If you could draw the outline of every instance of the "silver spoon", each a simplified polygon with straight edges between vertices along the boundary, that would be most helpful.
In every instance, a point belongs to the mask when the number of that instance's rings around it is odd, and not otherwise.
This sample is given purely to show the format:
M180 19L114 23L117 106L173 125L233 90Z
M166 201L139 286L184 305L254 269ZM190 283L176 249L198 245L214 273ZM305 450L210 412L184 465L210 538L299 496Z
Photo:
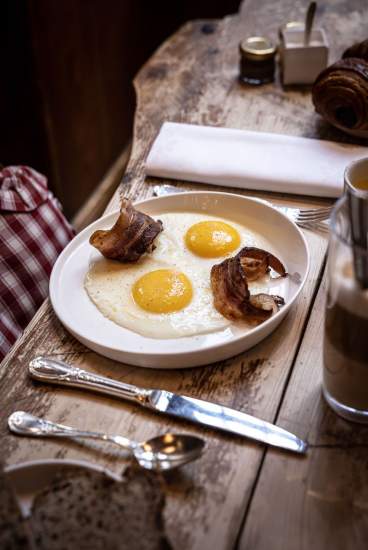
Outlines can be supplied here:
M305 25L304 38L304 46L308 46L310 39L315 14L316 10L317 4L315 1L311 1L309 5L306 15Z
M52 437L75 438L79 437L103 440L114 443L130 451L134 456L140 466L149 470L160 471L166 471L176 468L196 459L201 455L204 447L204 441L198 437L181 434L173 434L169 433L153 438L141 443L133 441L119 435L110 435L102 433L80 430L67 426L55 423L32 415L22 411L18 411L11 414L8 419L8 426L11 431L20 435L40 437Z

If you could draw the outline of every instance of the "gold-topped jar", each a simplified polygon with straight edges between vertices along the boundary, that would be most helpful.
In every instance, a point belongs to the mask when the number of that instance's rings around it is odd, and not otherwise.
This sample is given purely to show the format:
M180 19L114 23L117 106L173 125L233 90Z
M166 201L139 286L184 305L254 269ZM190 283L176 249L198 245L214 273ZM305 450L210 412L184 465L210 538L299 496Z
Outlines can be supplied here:
M274 81L276 48L271 41L264 37L256 36L249 37L240 42L239 46L240 56L240 81L252 85L258 85Z

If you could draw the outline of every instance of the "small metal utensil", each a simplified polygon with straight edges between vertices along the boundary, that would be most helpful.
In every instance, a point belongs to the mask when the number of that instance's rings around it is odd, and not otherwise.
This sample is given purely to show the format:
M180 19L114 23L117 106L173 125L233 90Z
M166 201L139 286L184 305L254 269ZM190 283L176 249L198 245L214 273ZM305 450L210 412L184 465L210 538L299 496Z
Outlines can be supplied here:
M259 199L261 200L283 213L297 225L304 228L311 229L318 229L328 231L328 225L321 223L329 219L333 206L310 208L299 208L275 205L268 201L263 199ZM185 193L185 189L167 184L153 186L153 194L157 197L180 193Z
M161 436L152 438L145 442L136 442L119 435L110 435L103 433L81 430L49 421L32 415L22 411L18 411L11 414L8 419L8 426L11 431L19 435L36 437L85 438L96 439L113 443L131 452L141 467L150 470L161 472L177 468L200 457L204 447L204 441L200 438L188 435L167 433Z
M29 374L36 380L91 390L135 402L135 403L152 410L184 419L199 424L243 436L277 447L303 454L307 451L308 445L298 437L284 429L254 416L211 402L158 389L148 389L142 388L83 370L58 360L40 356L32 360L29 365Z
M310 38L314 20L317 4L314 0L309 4L308 9L306 15L305 25L304 36L304 46L308 46L310 41Z

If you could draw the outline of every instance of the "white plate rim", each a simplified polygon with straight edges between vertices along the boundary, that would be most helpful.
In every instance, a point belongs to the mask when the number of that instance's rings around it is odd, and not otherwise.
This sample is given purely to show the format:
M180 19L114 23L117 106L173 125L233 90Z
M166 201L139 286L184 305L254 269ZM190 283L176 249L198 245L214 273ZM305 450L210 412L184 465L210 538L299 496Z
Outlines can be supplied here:
M253 328L246 334L234 335L229 341L205 345L201 345L198 352L216 351L232 343L237 343L248 336L249 334L256 335L265 330L271 323L275 323L279 317L284 317L296 301L305 284L310 268L310 251L305 236L297 225L283 213L266 200L234 193L227 193L215 191L190 191L186 192L172 193L170 195L158 197L150 197L133 203L136 208L141 207L148 203L155 201L159 202L168 197L197 196L209 196L213 198L230 197L243 200L256 202L266 208L270 209L287 222L290 226L298 235L304 246L304 251L306 255L307 263L304 275L294 296L287 304L268 320ZM119 210L115 210L104 215L90 224L74 237L68 244L59 256L53 267L50 278L49 289L50 300L55 313L60 321L68 331L78 339L78 334L58 310L55 290L56 286L55 280L64 261L68 256L71 247L73 243L85 240L85 236L107 219L118 214ZM107 345L91 339L82 335L84 346L86 341L119 353L124 353L124 349L109 344ZM146 355L164 357L171 357L175 354L171 351L165 351L164 349L158 353L147 352ZM174 355L184 358L187 356L192 356L195 350L191 349L189 350L182 350ZM142 351L135 351L129 350L129 355L138 357L142 355ZM166 338L160 341L165 342Z
M52 481L52 476L65 469L78 467L82 470L96 472L104 474L109 478L118 482L122 481L122 476L98 464L83 460L71 459L63 459L45 458L19 462L18 463L5 466L3 470L7 481L13 489L21 514L23 518L29 518L31 511L33 502L38 492L42 491L48 484L48 480ZM48 472L48 474L43 484L33 480L36 480L45 475L45 468L51 468L55 471ZM24 476L23 479L17 479L17 475ZM27 482L30 476L33 476L32 481ZM31 488L27 486L30 482Z
M48 458L46 459L39 459L24 461L18 463L5 466L4 471L5 475L10 474L15 474L18 472L29 468L46 466L65 467L72 467L74 466L102 473L104 473L110 477L118 481L122 478L110 470L102 466L85 460L71 459L60 459Z

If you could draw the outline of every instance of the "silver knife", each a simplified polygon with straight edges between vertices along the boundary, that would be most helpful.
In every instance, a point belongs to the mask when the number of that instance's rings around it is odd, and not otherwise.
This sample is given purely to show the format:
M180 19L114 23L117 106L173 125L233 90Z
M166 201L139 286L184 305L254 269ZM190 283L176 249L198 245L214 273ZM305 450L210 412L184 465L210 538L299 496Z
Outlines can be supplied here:
M29 372L31 377L39 381L48 382L92 390L132 401L150 409L163 413L175 416L200 424L253 439L270 445L299 453L305 453L308 444L291 433L275 425L239 411L203 400L177 394L164 390L144 389L89 372L48 357L37 357L29 363Z

